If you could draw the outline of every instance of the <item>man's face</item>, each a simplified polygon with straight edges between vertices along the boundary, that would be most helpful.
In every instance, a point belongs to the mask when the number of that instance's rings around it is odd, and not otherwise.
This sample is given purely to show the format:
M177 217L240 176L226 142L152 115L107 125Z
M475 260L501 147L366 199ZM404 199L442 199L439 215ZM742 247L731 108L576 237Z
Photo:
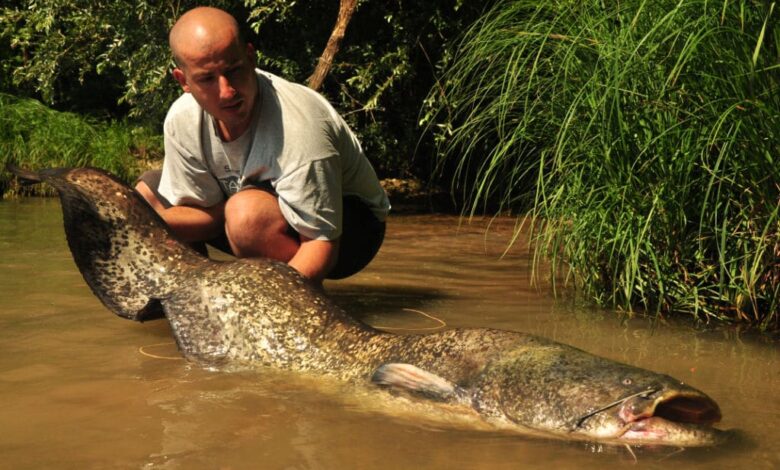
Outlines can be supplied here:
M194 41L179 51L178 57L181 67L174 69L173 74L185 92L191 93L197 102L211 115L217 120L224 139L233 140L241 135L249 126L258 91L257 79L254 70L254 49L249 45L241 45L235 38L227 37L222 40L211 41L207 45Z

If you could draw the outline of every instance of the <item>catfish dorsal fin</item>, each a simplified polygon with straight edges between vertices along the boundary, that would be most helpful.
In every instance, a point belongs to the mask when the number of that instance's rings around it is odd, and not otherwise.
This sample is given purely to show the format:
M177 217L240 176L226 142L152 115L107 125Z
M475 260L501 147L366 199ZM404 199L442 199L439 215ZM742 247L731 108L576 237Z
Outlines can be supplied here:
M467 401L467 392L462 388L446 379L411 364L401 363L389 363L381 366L375 370L371 378L372 382L378 385L393 387L444 401L450 401L463 402Z

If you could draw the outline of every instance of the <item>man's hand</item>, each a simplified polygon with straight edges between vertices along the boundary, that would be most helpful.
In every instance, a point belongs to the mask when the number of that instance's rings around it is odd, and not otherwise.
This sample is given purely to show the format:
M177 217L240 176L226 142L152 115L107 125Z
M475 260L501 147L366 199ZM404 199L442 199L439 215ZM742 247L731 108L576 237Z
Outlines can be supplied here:
M187 242L210 240L222 234L224 229L224 214L225 202L221 202L210 207L184 206L174 206L166 209L154 193L145 182L141 181L136 185L135 189L162 218L182 241Z

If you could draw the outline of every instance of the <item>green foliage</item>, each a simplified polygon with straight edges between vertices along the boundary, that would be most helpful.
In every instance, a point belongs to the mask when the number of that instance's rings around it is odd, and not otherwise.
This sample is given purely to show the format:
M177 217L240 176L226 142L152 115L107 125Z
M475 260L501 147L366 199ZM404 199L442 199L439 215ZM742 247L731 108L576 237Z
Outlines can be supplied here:
M484 4L466 5L460 1L442 0L424 2L364 0L360 3L346 31L346 36L321 92L328 97L359 135L365 151L380 174L387 176L408 176L412 173L427 179L432 171L432 149L428 142L420 142L418 119L420 107L435 79L436 67L447 59L451 48L449 44L482 10ZM335 23L339 5L337 0L314 0L303 2L291 0L246 0L251 26L257 32L260 66L294 81L304 82L313 71ZM414 161L415 153L421 156Z
M565 265L585 294L602 304L667 312L686 312L700 319L745 320L775 329L780 323L780 69L780 26L777 2L682 0L600 2L507 0L497 5L465 34L457 56L444 76L444 100L432 91L433 121L446 164L455 166L459 183L472 188L469 201L473 210L490 200L498 200L502 208L532 210L537 264L549 258L555 273Z
M166 33L180 14L198 4L194 1L120 0L112 3L81 0L13 0L0 9L0 45L5 46L0 54L0 90L23 96L34 96L59 109L120 117L127 116L160 126L167 108L181 91L168 74L171 64ZM423 159L411 161L419 142L418 115L420 104L434 81L435 66L448 55L447 41L461 31L480 11L483 6L471 7L458 0L419 1L361 1L348 27L340 52L322 91L346 117L361 138L367 154L381 174L399 176L414 171L425 176L430 171L429 146L419 146ZM304 82L313 71L336 21L339 0L247 0L210 2L233 13L240 21L245 20L246 39L257 45L259 66L294 81Z
M0 40L8 44L12 51L10 64L3 66L4 82L9 81L13 89L4 83L5 89L19 95L38 95L45 102L65 109L115 114L124 112L118 105L126 105L132 117L142 118L148 122L161 122L167 107L180 92L169 76L171 57L166 36L176 17L197 2L129 0L98 2L83 0L17 0L0 9Z
M51 110L36 100L16 98L6 94L0 94L0 169L9 161L27 168L93 166L108 170L129 183L146 167L147 161L162 158L162 139L146 128L119 122L103 123L71 113ZM10 174L0 171L0 195L8 188Z

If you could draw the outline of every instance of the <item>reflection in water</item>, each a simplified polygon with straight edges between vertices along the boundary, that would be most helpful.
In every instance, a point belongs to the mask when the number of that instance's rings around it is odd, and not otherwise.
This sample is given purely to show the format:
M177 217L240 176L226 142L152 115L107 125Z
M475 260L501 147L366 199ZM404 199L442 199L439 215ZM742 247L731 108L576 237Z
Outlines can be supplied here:
M633 463L634 457L622 448L549 441L437 425L394 414L370 412L375 397L346 386L273 370L211 371L183 361L158 359L140 351L163 357L177 356L165 321L136 324L111 316L91 293L72 263L62 232L59 204L53 199L0 202L0 401L0 450L6 467L265 468L599 468ZM688 468L780 467L780 432L775 425L780 409L776 392L780 383L780 369L776 344L729 329L696 330L681 324L622 318L612 312L585 309L568 300L554 301L547 287L532 287L528 278L529 257L521 243L501 257L512 232L513 221L497 219L485 235L485 222L461 224L453 217L391 217L386 242L376 261L359 276L325 285L339 304L366 323L392 327L426 328L436 323L409 311L422 311L450 325L514 329L542 335L614 359L675 376L708 393L721 404L725 428L741 429L742 440L723 448L698 450L640 449L636 456L644 466L667 468L671 465Z

